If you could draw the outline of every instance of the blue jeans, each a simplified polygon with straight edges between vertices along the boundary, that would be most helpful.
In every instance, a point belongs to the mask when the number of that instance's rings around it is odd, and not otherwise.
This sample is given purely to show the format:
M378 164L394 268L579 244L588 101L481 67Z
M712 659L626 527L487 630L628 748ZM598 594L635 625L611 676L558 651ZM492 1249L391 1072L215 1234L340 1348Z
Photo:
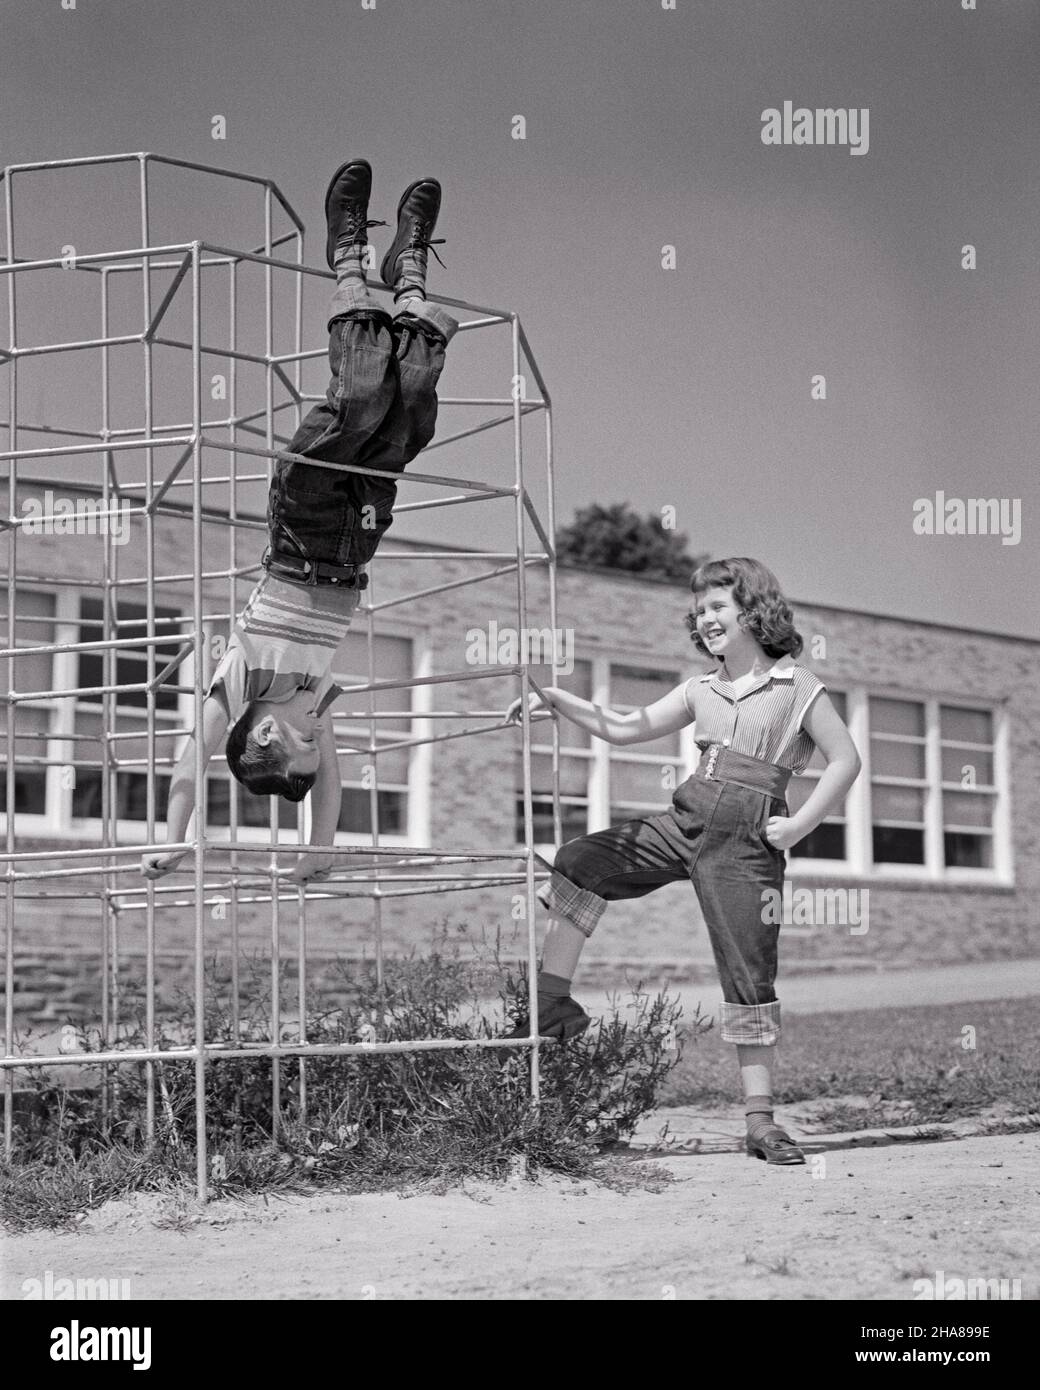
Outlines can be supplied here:
M779 930L767 890L782 894L785 866L784 855L767 841L764 830L770 815L787 815L786 800L765 791L706 775L704 758L698 770L675 791L671 808L663 814L631 820L563 844L557 852L550 881L538 893L547 909L590 935L609 901L641 897L670 882L692 881L703 912L723 992L721 1035L725 1042L771 1044L779 1039L781 1010L774 991Z
M339 566L363 565L371 558L391 521L397 486L396 478L434 436L437 413L436 386L444 364L446 344L458 325L444 310L420 301L419 311L390 317L363 289L340 286L333 297L329 327L330 380L325 399L312 408L289 443L288 453L336 464L355 464L385 471L385 478L314 466L292 459L278 458L272 479L267 512L271 557L286 556Z

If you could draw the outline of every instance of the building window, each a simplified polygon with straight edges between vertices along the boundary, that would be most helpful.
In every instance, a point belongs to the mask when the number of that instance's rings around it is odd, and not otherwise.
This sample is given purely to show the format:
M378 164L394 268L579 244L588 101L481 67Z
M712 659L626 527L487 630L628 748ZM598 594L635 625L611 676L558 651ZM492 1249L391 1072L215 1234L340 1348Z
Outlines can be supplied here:
M844 861L848 854L848 799L812 832L787 852L793 858L829 861ZM802 807L811 795L826 764L821 752L816 748L804 772L790 781L787 792L788 811L793 815ZM844 691L827 690L839 716L847 723L847 700Z
M958 868L992 869L994 865L994 832L997 792L995 777L995 737L992 712L984 709L939 705L939 730L942 797L943 853L945 867Z
M1011 871L1004 747L1007 735L994 709L939 698L913 697L856 690L830 693L839 713L846 719L865 761L865 769L840 809L788 853L793 871L805 873L836 869L867 875L960 880L974 876L1011 880ZM817 752L803 775L791 781L787 800L793 813L805 803L825 764Z
M393 747L412 738L412 689L408 687L355 693L340 697L332 711L341 715L335 722L343 790L338 830L347 835L369 837L373 832L373 793L374 789L379 834L404 837L408 830L408 809L410 747ZM373 672L375 681L406 680L413 678L412 640L402 637L377 634L373 646ZM338 649L333 664L333 679L340 686L367 684L370 679L367 635L362 632L349 632ZM374 720L366 716L374 709Z
M928 782L926 771L926 730L925 707L922 702L871 696L869 700L872 833L872 857L875 865L896 864L925 865L925 811Z
M113 812L117 821L146 823L149 769L147 718L148 691L143 689L118 691L106 723L105 696L100 693L82 695L75 703L73 736L75 779L71 797L72 821L90 821L102 818L106 733L116 737L108 739L109 755L116 768ZM183 642L180 609L161 605L155 609L154 633L164 640L150 644L77 653L76 687L91 691L109 684L144 686L170 663ZM174 750L173 730L181 725L178 669L168 672L155 691L156 764L170 758ZM147 637L147 610L143 604L119 599L111 632L119 640ZM80 599L77 642L106 641L102 599L86 595ZM155 822L164 823L171 775L165 768L155 768ZM172 733L162 737L164 728Z
M671 799L672 790L682 779L682 768L687 758L678 733L638 745L619 747L594 738L571 720L559 719L560 765L561 843L630 818L659 813ZM560 679L558 685L583 699L622 712L654 703L680 683L679 671L598 659L575 661L573 673ZM553 829L550 724L546 721L532 726L532 793L535 844L550 846L556 841ZM524 842L522 753L517 752L516 840ZM530 674L541 685L552 684L551 668L532 665Z
M559 723L560 753L559 757L560 785L561 843L589 832L589 776L592 737L574 722L560 718ZM531 753L531 775L534 840L536 844L551 845L555 839L553 817L551 724L546 720L532 724ZM585 700L592 699L592 669L590 661L576 660L571 674L559 678L559 686ZM518 748L516 756L516 839L519 844L524 842L524 815L522 750ZM553 683L552 668L547 665L532 665L528 668L532 678L542 689Z
M661 738L625 747L609 746L609 824L615 824L631 818L660 813L682 779L679 774L682 760L679 731ZM674 670L662 670L612 663L609 670L609 706L619 712L646 707L662 698L678 685L681 676Z
M14 716L15 748L14 781L14 810L19 815L45 816L47 812L48 763L53 710L56 703L44 696L40 701L0 708L0 812L7 812L7 737L10 719ZM56 599L54 594L19 590L16 597L15 634L12 642L7 623L8 589L0 587L0 622L3 626L2 646L32 647L55 644ZM52 689L53 655L38 654L0 660L0 676L5 691L12 689L22 693L45 692Z

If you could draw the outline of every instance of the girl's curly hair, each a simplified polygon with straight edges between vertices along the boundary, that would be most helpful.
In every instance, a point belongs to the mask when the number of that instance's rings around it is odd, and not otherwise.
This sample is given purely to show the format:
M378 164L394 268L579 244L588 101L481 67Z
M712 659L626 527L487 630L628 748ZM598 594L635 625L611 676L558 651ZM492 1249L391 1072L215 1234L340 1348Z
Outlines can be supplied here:
M758 560L745 557L732 557L722 560L710 561L698 567L690 582L691 591L696 595L714 587L731 587L735 601L742 611L738 620L769 656L778 658L786 654L798 656L803 648L803 639L794 626L792 609L784 597L774 574ZM690 611L684 619L697 650L707 657L713 656L697 634L695 612Z

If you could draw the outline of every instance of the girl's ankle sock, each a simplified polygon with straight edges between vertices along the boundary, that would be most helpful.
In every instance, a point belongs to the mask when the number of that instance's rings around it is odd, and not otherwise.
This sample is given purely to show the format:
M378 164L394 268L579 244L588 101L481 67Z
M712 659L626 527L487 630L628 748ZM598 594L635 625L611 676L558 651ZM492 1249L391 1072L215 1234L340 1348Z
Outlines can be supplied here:
M746 1124L748 1134L753 1137L761 1130L773 1127L775 1123L774 1119L773 1100L771 1096L753 1096L747 1098L745 1104Z

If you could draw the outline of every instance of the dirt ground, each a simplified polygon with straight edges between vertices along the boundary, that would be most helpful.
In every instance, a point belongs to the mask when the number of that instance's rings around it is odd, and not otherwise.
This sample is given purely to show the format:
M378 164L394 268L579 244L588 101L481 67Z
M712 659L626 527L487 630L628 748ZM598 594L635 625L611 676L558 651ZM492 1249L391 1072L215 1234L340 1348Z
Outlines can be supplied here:
M75 1233L34 1233L5 1239L1 1293L6 1300L22 1298L27 1277L128 1279L127 1296L148 1299L868 1299L922 1297L916 1279L1019 1278L1023 1300L1040 1296L1040 1135L1031 1133L924 1143L829 1136L810 1141L806 1167L774 1168L735 1153L683 1150L683 1116L677 1111L669 1125L673 1146L637 1153L619 1168L619 1189L560 1179L467 1185L442 1194L335 1196L196 1204L149 1196L111 1203L85 1216ZM733 1147L721 1125L713 1148ZM656 1132L670 1116L657 1112Z

